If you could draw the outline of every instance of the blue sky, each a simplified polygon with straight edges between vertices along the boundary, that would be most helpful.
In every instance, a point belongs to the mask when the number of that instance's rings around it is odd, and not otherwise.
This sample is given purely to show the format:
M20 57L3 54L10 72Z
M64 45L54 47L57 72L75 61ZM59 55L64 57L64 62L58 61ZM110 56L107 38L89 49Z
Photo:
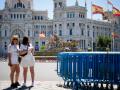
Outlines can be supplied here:
M48 10L49 18L52 18L53 14L53 0L33 0L33 9L36 10ZM107 0L90 0L86 0L87 1L87 6L88 10L87 17L90 18L91 16L91 1L95 4L98 5L102 6L103 7L107 10L109 7L109 10L112 10L112 7L111 6L107 4ZM113 4L115 6L119 9L120 9L120 0L110 0ZM67 6L75 5L75 2L76 0L67 0ZM4 8L4 4L5 0L0 0L0 9L3 9ZM85 2L85 0L78 0L79 1L79 5L82 6L86 5L84 4ZM101 15L94 15L94 18L92 18L98 20L101 19Z

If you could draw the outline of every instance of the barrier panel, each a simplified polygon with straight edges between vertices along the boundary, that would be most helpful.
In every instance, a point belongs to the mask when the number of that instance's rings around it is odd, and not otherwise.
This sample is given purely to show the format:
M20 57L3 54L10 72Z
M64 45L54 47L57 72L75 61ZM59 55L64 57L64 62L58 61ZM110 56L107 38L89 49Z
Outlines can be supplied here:
M87 87L87 90L91 89L89 88L94 88L96 90L100 89L103 90L103 88L109 89L113 90L115 85L117 86L114 88L118 88L118 90L119 90L120 82L120 52L62 52L58 54L57 69L57 74L61 77L62 77L65 83L64 82L64 87L70 87L74 90L76 90L80 88L82 88L82 89Z

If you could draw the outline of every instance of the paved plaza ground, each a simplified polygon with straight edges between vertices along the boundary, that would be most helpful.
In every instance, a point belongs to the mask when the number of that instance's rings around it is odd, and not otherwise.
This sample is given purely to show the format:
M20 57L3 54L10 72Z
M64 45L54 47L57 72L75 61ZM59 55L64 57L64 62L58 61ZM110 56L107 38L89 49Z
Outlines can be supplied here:
M28 79L27 86L29 87L22 89L24 88L20 89L22 88L20 86L18 90L69 90L70 89L66 89L62 87L57 87L57 84L63 84L63 80L59 77L58 76L56 71L57 67L56 69L56 65L55 61L54 63L48 63L50 62L45 63L45 62L43 63L37 62L35 66L35 77L36 75L35 80L35 86L31 88L30 85L31 84L30 77L30 72L28 72ZM9 74L10 70L7 64L7 62L0 62L0 90L10 90L9 86L10 86ZM23 83L22 72L22 68L21 66L20 78L20 82L21 84Z

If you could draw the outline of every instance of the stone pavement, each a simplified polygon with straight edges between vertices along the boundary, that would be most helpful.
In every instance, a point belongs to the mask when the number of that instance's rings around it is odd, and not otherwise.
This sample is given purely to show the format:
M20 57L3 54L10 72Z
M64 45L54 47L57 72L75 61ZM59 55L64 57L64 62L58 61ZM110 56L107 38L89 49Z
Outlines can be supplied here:
M0 81L0 90L72 90L70 89L66 89L62 87L58 87L57 84L61 84L64 82L52 81L35 81L35 83L34 87L32 87L30 86L31 82L29 80L27 83L27 87L23 87L21 86L16 89L12 89L9 87L10 83L10 81ZM20 83L22 83L21 81Z
M63 83L62 77L61 79L57 74L56 70L57 68L57 63L55 62L51 63L47 62L49 63L43 62L45 63L37 62L35 65L35 83L34 87L31 88L30 86L31 82L30 80L31 80L30 76L30 72L28 72L28 76L27 81L28 79L27 85L28 87L26 88L20 87L17 89L13 89L16 90L69 90L71 89L66 89L62 87L57 87L57 84ZM10 73L10 69L7 64L7 62L0 62L0 90L13 90L9 88L10 84L9 73ZM19 79L22 86L23 80L23 75L22 77L23 70L21 66L20 78Z

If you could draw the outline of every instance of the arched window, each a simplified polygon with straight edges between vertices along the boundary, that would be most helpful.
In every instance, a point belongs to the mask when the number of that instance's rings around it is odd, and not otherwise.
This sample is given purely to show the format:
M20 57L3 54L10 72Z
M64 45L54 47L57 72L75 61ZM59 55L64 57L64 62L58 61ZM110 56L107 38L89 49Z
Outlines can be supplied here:
M14 8L17 8L17 5L15 3Z
M6 51L7 49L7 42L4 42L4 47Z
M7 30L5 30L5 36L7 36Z
M72 29L70 29L69 34L69 35L73 35Z
M19 2L15 4L14 7L15 8L25 8L25 5L20 2Z
M28 30L28 36L30 36L30 30Z

